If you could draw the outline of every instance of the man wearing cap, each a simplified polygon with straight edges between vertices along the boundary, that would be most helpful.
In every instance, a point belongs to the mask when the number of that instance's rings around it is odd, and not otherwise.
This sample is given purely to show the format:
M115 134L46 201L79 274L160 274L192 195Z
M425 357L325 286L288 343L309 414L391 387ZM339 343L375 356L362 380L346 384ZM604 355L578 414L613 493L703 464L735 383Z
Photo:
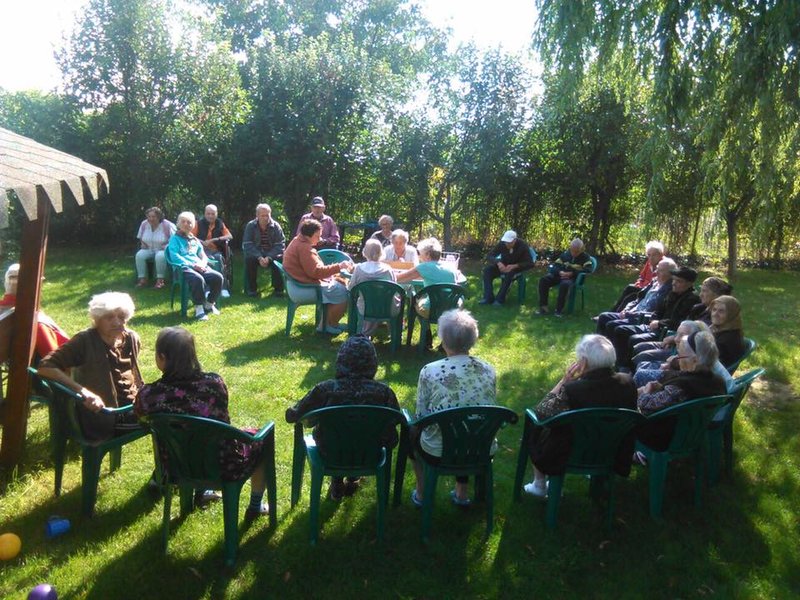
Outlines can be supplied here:
M555 316L561 317L570 288L574 283L580 272L590 273L593 265L590 257L584 250L584 243L579 238L575 238L570 244L569 249L562 254L550 267L548 273L539 279L539 307L538 314L543 315L548 312L548 299L550 287L559 286Z
M301 226L304 221L308 219L312 219L320 223L322 231L319 241L314 248L318 249L329 248L336 249L339 247L340 237L337 225L331 217L325 213L326 204L322 197L317 196L313 198L310 205L311 211L301 217L295 235L299 235Z
M257 284L258 268L270 268L273 290L276 296L283 296L283 281L281 272L274 262L282 260L285 246L285 236L279 223L271 218L271 208L268 204L262 203L256 206L256 219L247 223L243 235L242 248L245 259L245 294L251 297L258 297Z
M677 329L680 322L686 319L692 307L699 302L699 296L694 292L693 285L697 277L697 271L685 266L672 270L672 288L661 307L655 311L649 323L642 325L624 325L616 328L613 333L612 341L617 351L618 366L628 367L633 348L636 344L657 339L661 330Z
M500 241L490 252L487 256L488 265L483 269L483 297L478 303L483 304L493 304L497 306L504 304L508 290L513 282L514 275L525 271L533 267L529 246L522 240L518 238L516 232L508 229L503 235ZM501 283L496 298L493 291L493 280L501 276Z

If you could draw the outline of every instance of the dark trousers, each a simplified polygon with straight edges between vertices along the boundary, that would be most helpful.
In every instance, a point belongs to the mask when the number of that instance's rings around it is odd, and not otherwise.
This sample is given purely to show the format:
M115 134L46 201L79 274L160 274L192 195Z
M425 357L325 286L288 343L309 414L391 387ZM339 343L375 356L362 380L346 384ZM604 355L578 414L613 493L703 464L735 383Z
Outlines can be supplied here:
M262 268L256 257L247 256L245 259L246 272L245 289L245 293L253 293L257 291L257 283L258 269ZM271 273L271 280L274 292L283 292L283 281L280 270L275 265L273 260L271 260L269 266ZM278 259L283 258L278 256Z
M614 327L627 322L622 320L619 312L603 312L598 316L596 333L603 335L611 339Z
M610 338L615 348L617 359L617 365L622 366L628 366L630 362L632 346L630 344L631 338L638 334L646 334L649 330L648 325L620 325L613 329L613 333Z
M551 287L558 286L559 288L556 308L557 312L561 312L565 305L569 291L574 282L574 278L562 280L557 274L550 273L540 278L538 287L539 293L539 306L548 307L548 301L549 291Z
M206 292L208 292L207 302L214 304L221 291L223 282L223 278L222 274L209 268L205 273L200 273L192 269L183 269L185 281L189 287L193 304L196 305L204 305L206 301Z
M496 264L489 264L483 270L483 297L489 302L496 301L500 303L504 303L509 289L514 281L514 277L518 274L524 273L527 269L518 269L504 276L500 271ZM501 278L501 284L496 297L493 291L493 280L499 277Z

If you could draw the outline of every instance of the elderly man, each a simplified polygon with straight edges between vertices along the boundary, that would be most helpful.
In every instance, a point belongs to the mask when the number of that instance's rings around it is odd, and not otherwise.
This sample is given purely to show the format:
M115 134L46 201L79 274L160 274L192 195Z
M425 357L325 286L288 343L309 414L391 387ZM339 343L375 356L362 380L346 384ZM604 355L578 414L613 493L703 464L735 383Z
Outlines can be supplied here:
M539 279L539 307L538 314L542 315L548 313L548 299L550 287L559 286L555 316L561 317L568 294L579 273L583 272L588 273L592 268L592 262L589 256L584 250L584 243L579 238L575 238L570 244L569 249L562 254L549 268L549 273Z
M661 242L653 240L648 242L645 247L646 255L646 260L635 282L626 286L623 290L619 298L612 308L610 312L619 312L626 305L636 298L641 290L649 286L655 275L656 268L659 263L664 257L664 246ZM592 320L597 321L600 315L592 317Z
M273 262L282 260L285 246L285 237L281 227L271 216L271 208L268 204L262 203L256 206L256 219L247 223L244 232L242 246L245 259L245 293L251 297L258 297L257 280L258 268L270 268L272 284L274 295L283 296L283 279L279 269Z
M224 281L221 296L225 298L230 297L230 284L228 270L230 266L226 254L226 245L234 238L223 221L218 218L218 210L216 205L210 204L204 208L204 217L198 220L192 232L201 242L207 256L219 262L222 266Z
M375 239L379 241L384 248L392 244L392 235L394 222L392 217L388 215L382 215L378 220L378 224L380 229L372 234L369 239Z
M483 269L483 297L478 304L492 304L498 306L504 304L508 290L513 282L513 275L528 270L533 267L529 246L523 240L519 239L515 231L509 230L503 234L499 243L491 250L487 256L488 265ZM493 280L502 276L500 287L495 297L493 289Z
M313 219L319 223L321 227L321 235L315 247L317 249L331 248L336 249L339 247L340 237L337 225L329 215L325 214L326 204L322 197L317 196L312 199L311 204L311 212L302 216L298 225L295 235L299 235L301 227L303 222L309 219Z

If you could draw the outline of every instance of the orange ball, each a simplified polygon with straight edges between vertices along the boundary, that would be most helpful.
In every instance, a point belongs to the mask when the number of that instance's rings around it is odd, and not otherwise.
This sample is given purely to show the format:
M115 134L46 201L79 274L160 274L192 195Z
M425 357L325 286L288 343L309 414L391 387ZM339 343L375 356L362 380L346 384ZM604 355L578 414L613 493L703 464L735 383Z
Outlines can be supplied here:
M17 556L21 549L21 540L15 533L5 533L0 536L0 560L10 560Z

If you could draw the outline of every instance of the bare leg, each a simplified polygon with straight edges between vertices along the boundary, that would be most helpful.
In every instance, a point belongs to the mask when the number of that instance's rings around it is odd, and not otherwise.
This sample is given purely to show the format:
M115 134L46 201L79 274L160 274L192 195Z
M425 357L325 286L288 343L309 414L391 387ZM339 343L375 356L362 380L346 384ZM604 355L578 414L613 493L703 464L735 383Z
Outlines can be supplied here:
M327 310L327 320L328 318L327 326L336 326L344 315L346 311L347 307L347 302L336 304L329 304Z

